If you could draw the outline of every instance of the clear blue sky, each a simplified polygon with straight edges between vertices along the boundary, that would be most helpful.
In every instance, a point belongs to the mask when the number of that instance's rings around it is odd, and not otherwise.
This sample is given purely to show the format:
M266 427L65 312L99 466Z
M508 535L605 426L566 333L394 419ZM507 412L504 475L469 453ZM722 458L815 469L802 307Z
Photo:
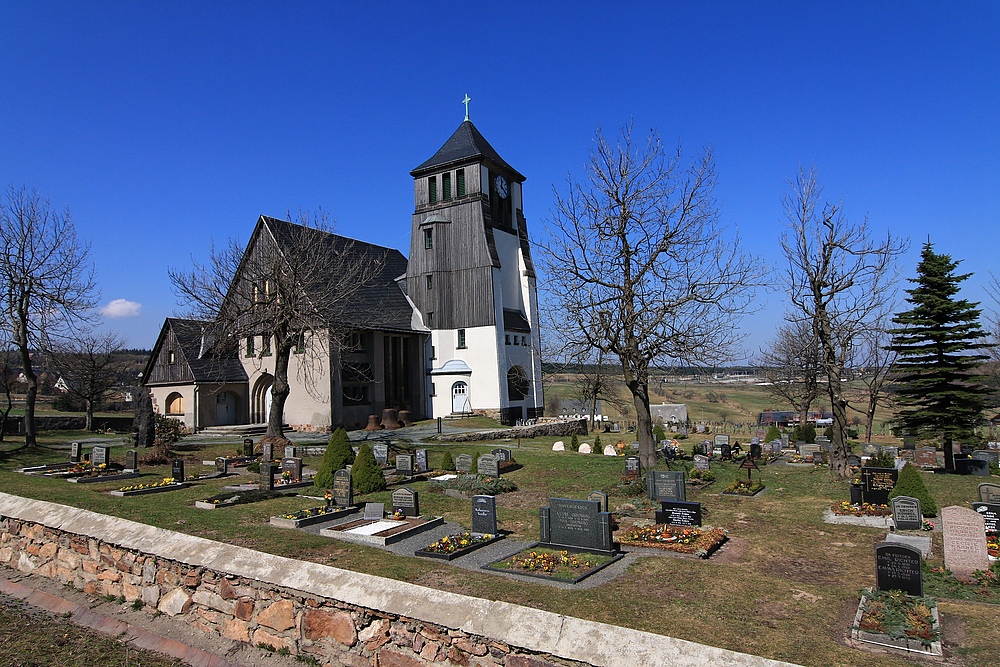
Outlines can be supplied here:
M597 126L613 131L629 118L693 152L710 145L717 159L717 196L725 224L738 229L750 251L768 264L780 266L781 199L799 165L817 167L828 199L844 201L848 216L912 240L903 273L912 276L920 245L927 237L973 272L964 296L995 306L983 292L1000 243L1000 2L733 2L567 3L103 2L78 3L7 0L0 5L0 184L35 187L58 208L69 207L81 235L91 242L109 326L138 347L151 347L164 318L178 311L166 272L205 258L211 241L248 237L258 216L322 207L331 213L340 233L407 251L413 200L410 170L432 155L463 120L462 96L471 95L471 119L507 161L525 175L525 212L533 235L539 235L566 173L581 174ZM768 339L781 312L781 294L761 298L767 308L745 322L751 351Z

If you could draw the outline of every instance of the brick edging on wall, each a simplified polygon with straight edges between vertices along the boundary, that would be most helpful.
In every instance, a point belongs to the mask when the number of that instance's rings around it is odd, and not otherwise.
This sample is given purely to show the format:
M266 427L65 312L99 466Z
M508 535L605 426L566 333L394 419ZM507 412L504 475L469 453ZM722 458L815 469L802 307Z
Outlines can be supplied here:
M167 613L186 614L205 631L234 634L249 641L288 645L292 650L370 665L376 655L380 664L427 665L445 660L453 664L522 666L547 664L546 655L586 664L619 667L668 664L677 666L710 664L737 667L776 667L789 664L646 632L576 618L499 601L492 601L260 552L63 505L0 493L0 561L14 568L54 578L100 594L114 594L143 600L147 606ZM163 610L168 598L175 609Z

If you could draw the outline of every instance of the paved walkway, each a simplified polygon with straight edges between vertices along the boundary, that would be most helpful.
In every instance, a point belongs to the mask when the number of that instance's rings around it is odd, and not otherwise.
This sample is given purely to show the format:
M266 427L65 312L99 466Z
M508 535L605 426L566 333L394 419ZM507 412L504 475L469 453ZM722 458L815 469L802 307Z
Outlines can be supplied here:
M132 646L177 658L195 667L242 667L238 664L231 662L205 651L121 621L60 597L5 578L0 577L0 593L19 599L35 607L57 615L68 615L75 624L92 629L113 637L125 636Z

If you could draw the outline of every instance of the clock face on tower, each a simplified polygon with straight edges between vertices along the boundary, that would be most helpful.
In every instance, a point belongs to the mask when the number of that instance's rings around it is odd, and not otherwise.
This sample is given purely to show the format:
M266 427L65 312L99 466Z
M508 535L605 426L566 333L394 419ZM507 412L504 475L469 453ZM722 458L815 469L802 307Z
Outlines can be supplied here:
M496 176L495 183L495 188L498 194L501 199L506 199L508 195L509 191L508 183L502 174Z

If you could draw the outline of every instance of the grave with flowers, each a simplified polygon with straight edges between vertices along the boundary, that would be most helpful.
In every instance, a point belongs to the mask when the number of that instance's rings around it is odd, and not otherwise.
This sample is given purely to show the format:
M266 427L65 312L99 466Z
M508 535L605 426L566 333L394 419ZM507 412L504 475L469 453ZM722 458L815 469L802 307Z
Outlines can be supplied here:
M166 492L186 488L190 486L187 482L177 482L173 477L165 477L158 481L124 486L116 490L110 491L109 495L117 497L127 497Z
M334 475L334 484L333 489L325 489L324 494L325 505L305 509L279 516L270 517L269 524L285 528L300 528L329 522L356 513L359 509L354 505L353 494L353 488L350 472L345 469L340 469Z
M320 535L357 543L383 547L406 539L444 523L443 517L420 515L418 493L407 487L400 487L391 493L392 507L387 517L383 503L369 503L365 505L363 518L319 530Z
M427 546L416 551L414 555L450 561L503 538L498 532L495 496L477 495L472 498L472 529L445 536Z

